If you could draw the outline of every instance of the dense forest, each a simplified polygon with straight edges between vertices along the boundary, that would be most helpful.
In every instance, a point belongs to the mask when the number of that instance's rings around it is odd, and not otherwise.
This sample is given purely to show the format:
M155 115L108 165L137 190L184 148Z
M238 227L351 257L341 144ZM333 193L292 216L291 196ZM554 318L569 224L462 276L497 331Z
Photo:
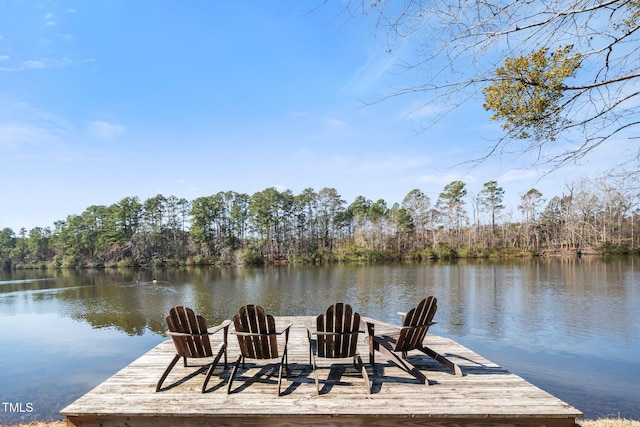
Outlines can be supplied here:
M442 258L510 256L546 256L554 254L631 253L638 249L638 195L632 191L625 191L603 180L566 185L562 195L546 199L535 187L521 195L518 207L508 209L503 203L505 190L495 181L488 181L476 195L469 194L465 182L454 181L446 185L435 201L417 189L410 191L399 205L388 206L384 200L372 201L360 195L348 205L334 188L306 189L298 195L271 187L251 195L229 191L193 200L161 195L142 201L136 197L127 197L109 206L89 206L85 211L54 223L54 228L20 229L17 234L10 227L0 230L0 264L4 269L31 268L207 265L296 263L408 261Z

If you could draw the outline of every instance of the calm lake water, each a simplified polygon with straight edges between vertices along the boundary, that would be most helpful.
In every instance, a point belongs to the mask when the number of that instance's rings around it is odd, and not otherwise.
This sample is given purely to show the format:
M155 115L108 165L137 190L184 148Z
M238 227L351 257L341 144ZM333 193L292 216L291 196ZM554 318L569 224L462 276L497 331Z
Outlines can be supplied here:
M398 311L405 311L426 295L434 295L440 300L435 325L430 332L454 339L576 407L588 417L610 416L640 419L640 260L631 258L607 260L585 257L578 259L523 260L495 263L490 261L422 264L418 265L245 268L213 268L178 270L34 271L0 272L0 424L61 418L58 411L165 339L164 318L172 306L180 304L194 307L211 325L232 317L242 304L257 303L276 315L316 315L336 300L347 302L364 315L399 324Z

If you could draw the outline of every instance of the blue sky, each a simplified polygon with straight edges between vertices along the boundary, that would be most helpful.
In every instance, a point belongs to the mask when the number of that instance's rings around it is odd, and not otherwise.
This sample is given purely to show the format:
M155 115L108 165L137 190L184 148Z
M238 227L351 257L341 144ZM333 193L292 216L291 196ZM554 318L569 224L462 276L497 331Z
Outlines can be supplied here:
M500 133L478 101L468 103L423 132L418 132L437 106L421 106L419 96L407 96L369 105L364 105L419 77L402 72L399 61L413 54L411 39L387 54L385 41L369 19L345 15L341 2L331 2L315 8L321 1L238 2L121 0L97 1L0 1L0 177L1 183L0 228L45 227L93 205L109 205L131 195L144 200L159 194L194 199L227 190L251 194L271 186L299 193L305 188L334 187L348 204L360 195L373 200L384 199L390 206L418 187L435 202L445 185L455 179L465 180L471 193L477 193L485 181L496 180L505 190L505 200L516 216L519 196L534 186L548 199L561 193L565 182L608 168L615 160L613 151L602 149L577 164L548 175L527 156L493 158L472 169L459 163L482 155Z

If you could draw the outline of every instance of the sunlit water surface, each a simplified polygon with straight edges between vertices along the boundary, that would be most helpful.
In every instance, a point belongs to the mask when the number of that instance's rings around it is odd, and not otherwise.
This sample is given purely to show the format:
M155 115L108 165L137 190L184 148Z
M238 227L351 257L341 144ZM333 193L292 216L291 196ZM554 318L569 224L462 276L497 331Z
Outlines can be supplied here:
M432 333L450 337L581 410L589 418L610 416L640 419L640 262L636 259L607 259L583 258L503 262L469 262L421 264L417 265L247 268L212 268L177 270L34 271L0 272L0 424L61 418L58 411L167 338L160 335L166 328L164 318L171 307L178 304L191 306L213 324L232 317L239 305L257 303L276 315L316 315L336 300L349 303L362 314L398 325L398 314L428 295L435 295L440 303Z

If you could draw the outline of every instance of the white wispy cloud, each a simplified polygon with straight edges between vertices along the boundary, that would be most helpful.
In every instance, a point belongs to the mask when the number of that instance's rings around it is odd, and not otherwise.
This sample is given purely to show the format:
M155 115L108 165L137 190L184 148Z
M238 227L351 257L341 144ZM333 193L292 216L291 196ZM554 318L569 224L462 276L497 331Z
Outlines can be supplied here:
M52 146L51 144L65 138L73 131L73 127L64 119L27 103L21 102L8 105L0 105L1 115L3 119L0 123L0 149L19 149L31 150L35 147Z
M0 124L0 158L11 159L21 161L40 161L46 159L47 162L55 161L58 162L68 162L76 158L76 153L67 146L62 140L61 136L66 134L65 128L56 127L56 123L48 123L6 122Z
M124 126L110 123L103 121L94 121L88 124L88 133L93 136L100 139L107 140L111 140L116 138L124 134L126 130Z
M347 122L344 121L336 118L327 118L325 124L326 122L326 126L333 129L337 129L344 128L347 126Z
M360 93L367 92L376 85L379 80L387 74L389 68L393 66L394 61L393 57L387 56L382 56L373 51L371 51L368 58L351 76L347 83L343 86L343 90L350 92Z
M446 112L446 109L440 106L429 104L416 104L414 101L410 106L408 106L406 110L401 112L401 119L423 120L427 118L432 118L441 115Z
M61 68L72 64L72 61L66 59L60 59L42 58L44 59L26 60L14 65L8 64L0 67L0 71L9 72L14 72L28 70L54 68ZM10 62L10 57L6 55L0 58L5 63Z
M45 26L55 26L56 24L55 20L54 19L54 14L52 13L47 13L45 16Z
M38 60L30 60L22 63L22 68L25 69L38 69L45 68L46 66L46 61Z
M48 130L39 126L25 123L0 123L0 149L13 149L25 145L29 145L30 146L46 140L50 139L51 135Z

